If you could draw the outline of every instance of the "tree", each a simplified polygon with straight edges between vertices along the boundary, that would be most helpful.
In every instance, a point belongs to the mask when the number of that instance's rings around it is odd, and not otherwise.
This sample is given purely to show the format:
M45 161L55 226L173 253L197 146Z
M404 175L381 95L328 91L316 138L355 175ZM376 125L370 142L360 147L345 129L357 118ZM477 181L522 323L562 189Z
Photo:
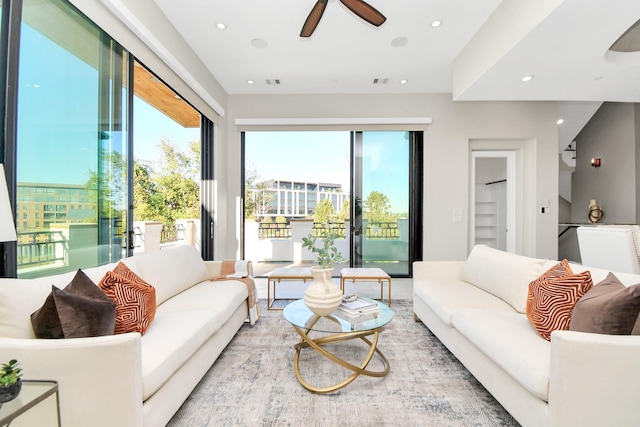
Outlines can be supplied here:
M268 214L271 204L274 199L274 194L269 191L268 183L263 180L254 165L249 165L245 170L245 188L244 192L245 204L245 218L254 218L259 215L262 216Z
M315 223L328 223L333 221L335 217L335 209L333 205L329 199L325 197L321 202L317 204L313 218Z
M346 220L347 219L351 218L350 205L350 200L346 199L343 203L341 210L338 212L337 216L338 220L342 222Z
M390 207L391 209L389 198L384 194L376 191L372 191L367 198L365 203L368 208L368 212L367 217L370 221L375 222L382 222L389 221L391 218Z

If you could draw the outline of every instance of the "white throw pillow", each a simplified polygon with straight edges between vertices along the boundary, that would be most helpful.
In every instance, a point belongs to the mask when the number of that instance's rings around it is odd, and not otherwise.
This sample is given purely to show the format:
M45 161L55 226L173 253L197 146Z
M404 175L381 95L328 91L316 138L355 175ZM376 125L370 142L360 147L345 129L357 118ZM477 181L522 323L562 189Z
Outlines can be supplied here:
M545 260L517 255L491 248L485 245L477 245L473 249L465 262L463 269L463 279L468 282L492 294L508 303L521 314L526 312L527 293L529 283L540 275L543 271L542 267Z

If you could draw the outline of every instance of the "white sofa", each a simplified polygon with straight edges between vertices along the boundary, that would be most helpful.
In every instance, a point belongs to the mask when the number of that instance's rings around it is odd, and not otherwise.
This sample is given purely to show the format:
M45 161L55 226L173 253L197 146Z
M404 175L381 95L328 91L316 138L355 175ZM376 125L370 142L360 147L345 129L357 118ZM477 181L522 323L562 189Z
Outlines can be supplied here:
M46 379L59 381L60 410L63 427L113 427L164 426L178 409L248 317L247 286L239 280L209 281L220 274L221 261L203 261L196 249L190 246L180 246L176 248L138 255L122 260L130 269L156 289L157 310L154 319L144 335L132 333L98 337L66 339L36 339L30 323L30 314L40 307L51 290L51 286L64 287L74 276L76 272L36 279L0 279L0 362L16 358L21 362L25 379ZM116 263L83 270L96 284ZM29 421L26 425L50 425L43 420ZM249 262L245 267L252 274Z
M415 317L423 322L433 333L519 423L526 427L555 426L617 426L640 426L640 335L617 336L569 331L553 331L550 342L539 336L526 317L527 284L557 263L515 255L482 246L476 246L466 261L420 261L413 264L413 304ZM571 264L574 274L589 269L595 284L605 278L609 271ZM614 273L627 286L640 283L640 275Z

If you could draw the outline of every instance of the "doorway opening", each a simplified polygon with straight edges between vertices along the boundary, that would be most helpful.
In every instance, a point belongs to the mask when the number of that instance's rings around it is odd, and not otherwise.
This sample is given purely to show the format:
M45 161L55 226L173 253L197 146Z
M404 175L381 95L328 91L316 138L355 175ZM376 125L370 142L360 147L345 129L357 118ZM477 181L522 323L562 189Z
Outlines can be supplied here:
M516 215L516 181L516 157L514 151L472 151L471 162L470 210L469 251L477 244L482 244L508 252L515 253L516 249L515 221Z

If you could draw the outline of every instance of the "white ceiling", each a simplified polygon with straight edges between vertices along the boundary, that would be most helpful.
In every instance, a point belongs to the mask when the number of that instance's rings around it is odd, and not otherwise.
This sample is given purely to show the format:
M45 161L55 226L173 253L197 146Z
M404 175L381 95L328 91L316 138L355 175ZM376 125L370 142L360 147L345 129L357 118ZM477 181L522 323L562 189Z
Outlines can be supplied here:
M607 52L610 45L640 18L640 0L369 0L370 4L386 16L388 20L377 29L358 17L337 0L329 0L324 14L314 34L309 39L299 38L300 29L316 0L154 0L222 86L229 94L452 93L455 100L542 100L639 102L640 98L640 59L637 52L623 53ZM404 46L394 47L392 43L403 37L408 40ZM536 75L529 83L520 82L525 74ZM373 85L375 78L388 79L385 85ZM280 79L281 85L266 84L267 79ZM443 21L437 29L431 26L433 20ZM224 23L228 29L217 30L216 23Z

